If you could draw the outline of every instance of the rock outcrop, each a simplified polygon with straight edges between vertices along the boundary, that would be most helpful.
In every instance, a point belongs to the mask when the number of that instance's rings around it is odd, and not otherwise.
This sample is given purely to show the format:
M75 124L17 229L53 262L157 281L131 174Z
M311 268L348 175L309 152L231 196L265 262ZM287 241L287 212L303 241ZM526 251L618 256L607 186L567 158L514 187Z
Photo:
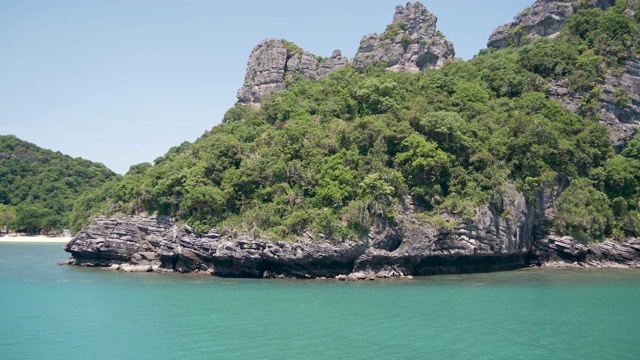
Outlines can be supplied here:
M246 104L259 103L261 98L268 94L285 89L287 80L291 80L296 74L305 78L318 79L326 76L331 72L347 65L349 60L342 55L339 50L335 50L330 58L322 58L305 51L294 44L285 40L273 39L264 39L252 51L248 60L244 84L237 94L239 101Z
M37 158L33 156L28 154L16 153L0 153L0 160L7 160L13 158L17 158L25 160L27 160L30 164L36 162Z
M400 72L417 72L423 70L442 67L446 59L451 59L455 56L454 45L445 39L443 35L436 29L437 18L431 14L421 3L417 2L397 7L392 22L382 34L371 34L363 38L354 60L354 64L358 70L364 70L368 64L375 65L385 61L388 70Z
M487 45L490 48L501 49L511 46L519 46L527 44L540 37L553 37L557 35L569 16L573 15L577 10L577 5L578 1L572 0L537 0L529 7L516 16L512 22L502 25L495 29L490 36ZM591 0L592 6L600 8L604 10L616 4L616 0Z
M573 266L607 268L611 267L616 268L622 268L627 267L640 268L640 239L634 238L630 238L622 242L607 241L589 245L581 244L571 237L564 237L550 236L534 242L531 253L530 262L535 265L549 267L569 267Z
M443 35L436 29L437 18L433 15L420 3L407 3L406 7L398 6L392 23L382 35L373 34L363 38L354 60L355 67L362 71L369 64L375 65L385 61L389 70L401 72L411 72L442 67L445 61L455 56L453 44L445 39ZM286 83L297 75L309 79L320 79L332 72L348 65L350 61L337 50L328 58L322 58L305 51L289 41L277 39L264 39L251 52L247 65L244 83L237 93L237 97L240 103L249 104L259 104L264 96L286 88Z

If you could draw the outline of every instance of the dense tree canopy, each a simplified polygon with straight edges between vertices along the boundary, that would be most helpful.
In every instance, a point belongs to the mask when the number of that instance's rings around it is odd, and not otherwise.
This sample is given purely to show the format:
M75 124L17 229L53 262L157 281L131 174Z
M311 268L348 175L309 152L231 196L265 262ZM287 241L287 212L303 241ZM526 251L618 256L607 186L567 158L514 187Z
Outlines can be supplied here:
M638 189L640 174L639 142L635 139L621 155L614 155L606 129L585 105L581 114L573 114L548 98L548 84L558 81L597 104L588 94L598 88L609 68L614 69L636 54L640 33L637 20L624 14L625 1L607 11L583 9L571 18L559 37L541 39L515 50L484 51L469 62L453 61L440 70L409 74L383 71L383 64L359 73L351 66L335 72L319 82L295 78L285 90L264 98L260 109L238 104L227 112L222 124L203 134L194 144L182 144L155 161L155 165L136 165L119 183L111 184L80 203L79 210L100 203L104 212L147 212L175 216L203 233L214 226L224 231L252 232L280 238L292 238L306 232L332 238L355 238L368 231L374 222L394 223L396 204L409 195L427 218L438 223L439 214L454 213L462 217L473 216L472 208L488 203L499 208L502 189L507 182L513 182L531 202L537 189L554 186L558 179L568 179L571 185L557 201L553 230L586 241L640 233L638 210Z
M571 184L554 205L555 215L548 229L586 241L640 234L640 140L635 139L617 156L612 148L607 127L597 119L599 87L606 74L620 68L628 58L637 56L640 33L638 18L624 14L628 1L620 1L606 12L586 6L570 19L558 37L541 39L517 49L485 50L468 62L451 61L442 69L412 74L387 72L383 63L359 73L350 65L317 82L295 77L284 90L264 98L259 108L238 104L226 113L222 124L204 133L194 144L182 143L151 163L137 164L121 179L104 183L113 176L105 169L89 162L81 169L57 165L51 171L34 171L55 165L58 157L39 155L37 162L16 158L4 159L0 202L20 206L14 209L22 229L39 229L68 222L79 228L94 214L149 213L169 215L191 225L199 233L214 227L230 233L244 232L290 240L302 234L328 239L359 238L377 224L394 224L399 203L410 197L423 218L439 227L451 227L451 218L473 218L473 208L487 204L508 215L509 209L500 209L503 190L510 181L533 203L536 191L563 183ZM582 111L576 115L548 98L551 83L562 84L582 99ZM621 103L630 101L627 93L616 94ZM69 213L71 198L77 200ZM16 140L2 138L6 144Z
M46 150L12 136L0 136L0 228L8 227L16 231L35 232L66 228L71 225L70 213L75 201L86 192L99 187L109 180L116 179L117 175L103 165L79 158L75 159L57 152Z

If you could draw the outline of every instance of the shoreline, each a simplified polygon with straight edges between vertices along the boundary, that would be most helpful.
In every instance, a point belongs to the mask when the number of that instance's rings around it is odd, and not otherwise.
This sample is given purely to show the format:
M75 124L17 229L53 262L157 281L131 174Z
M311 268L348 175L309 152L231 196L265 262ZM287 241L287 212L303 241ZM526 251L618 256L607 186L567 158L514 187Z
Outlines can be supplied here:
M2 235L0 238L0 243L68 243L73 237L50 237L42 235L40 236L22 236Z

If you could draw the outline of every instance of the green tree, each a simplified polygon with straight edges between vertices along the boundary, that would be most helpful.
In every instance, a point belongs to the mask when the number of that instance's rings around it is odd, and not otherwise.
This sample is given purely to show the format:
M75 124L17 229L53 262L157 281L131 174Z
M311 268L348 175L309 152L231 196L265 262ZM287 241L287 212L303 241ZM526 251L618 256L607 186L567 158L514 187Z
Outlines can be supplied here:
M6 205L0 203L0 232L4 230L4 231L9 232L10 226L17 217L15 209L13 207Z
M557 200L554 206L556 214L554 220L554 225L557 232L562 235L569 235L584 243L592 242L601 240L610 234L610 228L613 217L613 212L609 205L609 200L605 194L595 189L587 179L579 179L574 181L560 196Z

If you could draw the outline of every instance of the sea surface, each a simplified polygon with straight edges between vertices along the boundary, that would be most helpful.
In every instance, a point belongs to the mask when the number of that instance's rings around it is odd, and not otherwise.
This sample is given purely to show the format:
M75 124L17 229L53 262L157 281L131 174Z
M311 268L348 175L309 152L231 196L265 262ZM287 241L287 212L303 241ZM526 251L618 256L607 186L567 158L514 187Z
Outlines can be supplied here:
M384 281L349 283L325 281L225 279L177 275L127 273L56 265L67 258L60 244L0 244L0 359L381 359L640 359L640 270L531 270L485 274L426 277L408 281Z

